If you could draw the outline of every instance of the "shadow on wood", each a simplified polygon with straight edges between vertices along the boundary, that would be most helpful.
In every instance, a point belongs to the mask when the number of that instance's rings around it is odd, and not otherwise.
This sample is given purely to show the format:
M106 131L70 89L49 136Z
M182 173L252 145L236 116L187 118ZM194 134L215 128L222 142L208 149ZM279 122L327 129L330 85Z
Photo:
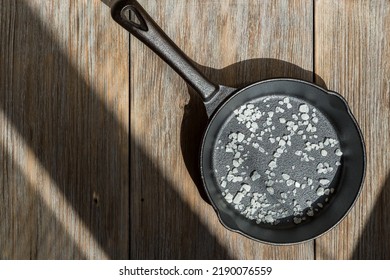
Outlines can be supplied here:
M390 173L389 173L384 184L381 189L382 191L376 202L371 214L368 219L360 238L357 243L352 256L352 259L369 260L375 259L382 260L386 260L390 259L390 210L389 206L390 196Z
M0 173L0 179L2 183L0 189L2 197L11 198L13 192L18 191L18 203L13 199L5 199L2 203L3 210L0 213L0 259L4 260L21 259L87 259L87 256L76 246L72 246L74 242L74 237L70 236L64 227L52 213L43 200L35 191L36 187L32 186L18 166L18 164L15 164L3 144L0 148L2 157L0 165L3 174ZM58 244L68 245L59 249ZM22 197L28 197L28 200L22 199ZM39 232L39 234L30 234L35 233Z
M140 176L131 179L134 184L141 184L140 188L141 194L132 192L133 209L136 209L131 222L132 234L131 259L231 259L229 253L216 237L212 235L199 218L180 197L175 189L165 177L158 166L160 163L152 161L131 137L131 161L146 170L149 175L146 179L139 171L133 176ZM135 201L136 196L140 201Z
M155 209L166 218L159 222L164 224L164 232L157 228L156 232L145 228L130 228L130 215L138 215L129 211L129 136L126 130L90 85L91 81L86 81L61 50L70 46L60 46L31 9L20 0L17 5L17 10L13 1L7 0L2 5L1 14L12 19L12 32L1 32L2 49L0 68L0 108L27 143L36 157L47 171L63 195L109 257L113 259L125 259L136 256L147 259L160 258L199 258L203 259L216 258L230 258L227 252L209 232L199 219L180 198L158 168L136 144L130 139L133 153L149 165L156 181L163 187L159 192L165 192L170 198L171 207L167 209ZM56 231L46 231L39 228L43 225L38 223L28 227L25 234L28 240L44 239L51 240L50 248L31 242L27 243L33 253L30 258L43 257L72 258L72 255L63 254L64 247L72 247L77 251L77 247L69 238L56 239ZM54 215L49 213L39 199L28 197L34 208L38 208L47 227L57 227ZM135 244L141 244L145 237L146 230L153 239L146 249L139 246L130 249L130 235ZM1 205L1 211L15 223L22 221L14 218L10 208L5 208ZM9 242L17 242L18 235L11 230L4 238L8 238ZM179 242L184 249L179 253L168 245ZM83 244L85 250L93 250L93 245L87 239ZM12 203L23 203L15 192ZM69 228L68 233L77 235L77 228ZM182 219L171 219L177 211ZM28 211L18 204L15 208ZM187 230L197 228L195 233ZM157 188L153 184L149 189ZM186 227L191 222L194 226ZM53 252L42 252L47 249ZM15 254L8 258L16 258ZM19 215L29 215L25 212Z
M315 81L316 84L326 89L326 85L322 78L310 71L305 70L298 66L288 62L276 59L264 58L257 58L238 62L222 69L215 69L199 65L194 63L203 74L216 84L224 85L235 88L240 88L255 82L268 79L281 77L302 79L311 82ZM190 99L184 110L184 114L181 129L181 146L183 158L190 176L196 185L200 194L205 201L209 203L208 198L202 183L199 166L199 154L202 137L208 121L204 106L198 94L190 87L188 89Z
M70 46L60 46L51 33L23 0L16 4L10 0L2 1L2 13L4 17L9 16L9 32L0 32L1 39L4 49L0 66L0 108L30 147L36 157L47 171L68 202L92 233L110 258L117 259L128 258L129 245L128 177L128 134L90 86L90 81L85 81L62 50ZM76 245L57 239L49 250L60 252L66 247ZM56 238L52 236L40 236L41 230L30 226L28 234L34 239ZM94 251L93 244L86 241L83 249ZM78 228L68 228L69 232L77 235ZM25 203L15 196L14 203ZM69 258L67 255L55 254L59 258ZM31 249L39 251L49 249L44 247ZM46 256L46 252L38 252L36 256ZM41 219L47 219L53 222L52 218L46 216ZM57 200L53 196L53 208ZM49 215L46 210L41 215ZM37 223L36 227L43 226ZM34 201L40 204L39 200Z

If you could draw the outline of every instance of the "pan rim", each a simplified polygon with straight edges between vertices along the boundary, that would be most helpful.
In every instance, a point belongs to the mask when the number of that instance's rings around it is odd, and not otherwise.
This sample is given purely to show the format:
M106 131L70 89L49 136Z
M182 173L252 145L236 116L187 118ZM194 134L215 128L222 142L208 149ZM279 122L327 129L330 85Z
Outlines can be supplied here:
M255 82L237 90L230 96L225 99L217 108L210 117L202 138L199 161L200 170L203 186L214 210L217 214L219 220L222 225L229 230L240 234L251 239L265 244L276 245L289 245L307 242L315 239L325 234L333 229L342 222L352 209L356 203L362 191L366 175L366 150L365 143L362 132L345 98L338 93L337 92L325 89L313 83L304 80L291 78L273 78L271 79L263 80ZM361 160L362 164L362 170L359 182L357 192L355 192L354 197L347 209L338 220L331 225L331 226L319 233L315 233L308 237L304 238L299 238L295 241L276 241L278 242L264 239L260 239L238 228L234 228L228 225L222 217L222 211L218 207L211 194L206 182L203 163L204 159L205 143L211 126L216 117L226 105L228 103L238 95L251 88L263 84L267 83L282 82L280 81L287 82L300 83L314 88L332 96L334 96L341 100L344 106L345 111L349 116L352 121L357 132L358 133L360 145L362 149L362 156Z

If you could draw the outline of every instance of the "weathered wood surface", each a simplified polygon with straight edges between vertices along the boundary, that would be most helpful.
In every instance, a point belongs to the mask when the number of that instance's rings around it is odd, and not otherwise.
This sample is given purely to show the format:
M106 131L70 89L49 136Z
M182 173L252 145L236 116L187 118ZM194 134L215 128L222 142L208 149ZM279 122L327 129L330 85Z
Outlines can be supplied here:
M332 231L316 241L316 259L390 259L390 213L389 209L390 193L390 149L389 145L390 133L390 1L333 1L317 0L315 4L315 72L322 77L330 89L340 92L347 100L361 127L365 139L367 151L367 170L365 184L361 195L357 203L344 221Z
M282 76L300 78L317 83L339 92L347 99L362 129L366 141L368 168L363 191L355 207L340 225L317 240L294 246L273 246L257 243L225 229L219 222L211 206L202 199L202 191L198 188L197 157L198 141L206 122L203 107L196 95L168 66L135 38L129 39L128 33L111 20L108 8L100 1L79 0L75 1L4 0L0 6L0 153L0 259L102 259L106 258L161 259L309 259L390 258L390 216L387 205L390 198L389 169L390 67L390 3L384 0L370 1L281 0L255 1L235 0L221 1L138 0L172 39L198 64L200 69L216 83L237 86L267 78Z
M129 258L129 238L128 119L128 86L128 34L110 19L108 8L99 1L48 1L32 0L24 1L2 0L0 7L0 165L0 259L75 259Z

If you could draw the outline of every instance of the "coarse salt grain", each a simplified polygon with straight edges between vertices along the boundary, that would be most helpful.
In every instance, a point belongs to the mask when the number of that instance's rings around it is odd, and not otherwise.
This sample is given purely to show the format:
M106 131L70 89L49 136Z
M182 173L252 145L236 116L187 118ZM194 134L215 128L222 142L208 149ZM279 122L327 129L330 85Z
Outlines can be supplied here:
M321 185L326 185L330 183L330 180L326 179L320 179L319 182Z
M342 153L340 149L336 149L335 151L335 155L340 157L340 155L341 157L343 153Z
M240 133L238 133L237 137L237 141L240 142L242 142L244 140L245 136L244 134Z
M309 108L307 104L301 104L299 107L299 111L302 113L307 113L309 112Z
M235 204L239 204L243 198L244 196L244 194L240 192L236 192L238 193L234 196L233 203Z
M268 216L265 216L265 220L269 223L270 223L274 222L274 218L270 215L266 215Z
M288 179L286 183L288 187L289 186L290 186L294 184L294 180L290 179Z
M255 181L261 177L261 175L255 170L251 173L250 177L251 175L251 180L254 181Z
M225 196L225 198L228 203L232 203L233 199L233 195L229 193L228 192Z
M309 115L304 113L304 114L301 115L302 120L308 120L309 119Z
M250 185L244 183L243 185L242 183L242 186L240 190L243 194L245 194L250 191L251 187Z
M271 187L267 187L266 190L267 190L269 194L273 195L274 193L274 189Z
M272 169L276 168L277 166L276 162L273 160L269 162L268 166Z
M302 222L302 219L298 217L294 217L293 220L295 224L298 224Z
M324 188L323 187L319 187L316 192L318 196L320 196L324 195Z
M266 186L272 186L274 183L274 181L272 180L267 180L265 183Z

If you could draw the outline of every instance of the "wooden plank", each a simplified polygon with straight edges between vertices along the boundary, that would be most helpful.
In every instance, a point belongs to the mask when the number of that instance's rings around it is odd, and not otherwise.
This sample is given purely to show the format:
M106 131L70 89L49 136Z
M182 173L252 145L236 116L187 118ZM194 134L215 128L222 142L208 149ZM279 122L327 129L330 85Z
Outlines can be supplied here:
M214 259L218 258L247 259L312 259L314 255L313 242L292 246L271 246L252 241L238 234L228 231L220 224L212 207L203 200L190 174L198 181L197 154L199 140L205 126L205 119L203 107L199 100L180 78L162 61L136 39L131 38L131 122L131 259ZM219 1L190 1L168 0L158 1L140 0L140 2L174 41L194 60L200 64L199 68L209 77L216 82L232 86L236 86L271 77L284 76L312 80L313 56L313 7L311 1L247 1L241 0Z
M37 0L21 1L3 0L0 6L0 148L2 157L0 161L0 259L73 259L128 258L129 248L128 163L128 87L128 34L111 19L108 8L99 1L92 2L87 0L41 1Z
M390 259L390 213L388 209L388 202L390 198L390 163L388 157L390 150L389 144L390 92L390 1L354 1L316 0L315 5L315 67L317 74L323 78L329 89L340 92L347 100L363 132L367 150L367 171L363 191L356 205L343 222L328 234L319 239L316 243L316 259Z

